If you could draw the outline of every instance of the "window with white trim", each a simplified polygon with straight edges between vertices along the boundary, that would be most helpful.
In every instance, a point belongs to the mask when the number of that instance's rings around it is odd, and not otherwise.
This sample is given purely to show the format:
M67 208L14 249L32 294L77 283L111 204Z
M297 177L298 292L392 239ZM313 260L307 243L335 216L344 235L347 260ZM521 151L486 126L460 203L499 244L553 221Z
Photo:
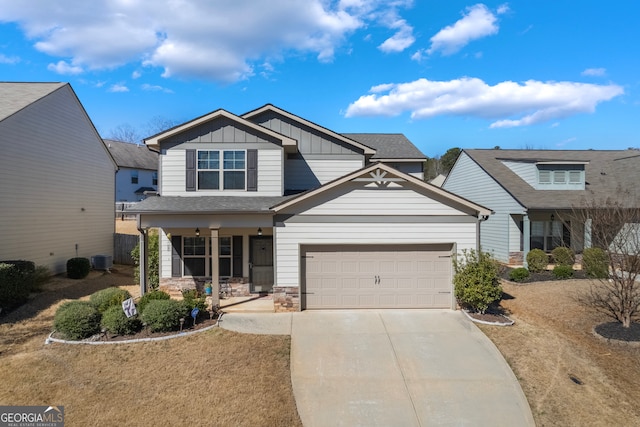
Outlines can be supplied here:
M183 237L183 244L184 276L206 276L206 263L207 259L206 242L206 237Z
M198 150L197 155L197 190L246 190L246 151L242 150Z
M537 189L547 189L551 190L556 189L584 189L585 181L585 174L584 165L539 164L537 167Z
M139 172L136 170L131 170L131 183L134 184L138 184L139 180Z

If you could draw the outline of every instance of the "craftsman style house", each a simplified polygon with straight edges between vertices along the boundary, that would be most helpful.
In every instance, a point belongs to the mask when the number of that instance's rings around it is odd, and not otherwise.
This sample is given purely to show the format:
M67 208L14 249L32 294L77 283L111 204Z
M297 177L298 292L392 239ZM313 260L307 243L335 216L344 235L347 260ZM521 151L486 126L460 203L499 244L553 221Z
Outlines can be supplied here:
M149 229L158 227L160 235L160 288L171 291L202 286L206 282L230 281L235 294L273 293L275 310L320 309L324 308L429 307L450 308L454 306L451 256L460 250L477 248L479 223L490 215L490 210L423 181L422 168L425 157L403 134L340 134L270 104L239 116L220 109L146 139L145 144L160 155L158 195L139 202L132 212L137 214L144 262ZM143 261L142 288L146 284Z
M515 265L523 264L529 251L536 248L549 252L557 246L568 246L578 254L591 243L590 224L575 220L575 213L584 208L585 204L615 196L626 190L636 194L638 171L640 167L640 153L632 150L494 150L473 149L462 151L442 186L446 190L492 209L494 213L481 227L481 245L483 250L492 253L498 260Z

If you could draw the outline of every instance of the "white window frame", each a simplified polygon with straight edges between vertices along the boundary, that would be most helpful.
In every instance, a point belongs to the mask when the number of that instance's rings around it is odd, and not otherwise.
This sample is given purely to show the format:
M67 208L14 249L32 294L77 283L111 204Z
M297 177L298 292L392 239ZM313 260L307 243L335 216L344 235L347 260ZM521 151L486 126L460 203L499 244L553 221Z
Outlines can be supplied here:
M139 184L139 174L138 170L131 170L131 175L130 173L131 179L131 184Z
M209 150L203 149L196 151L196 185L197 191L247 191L247 149L225 149ZM213 189L205 188L200 188L200 172L218 172L218 188ZM218 168L200 168L200 152L218 152ZM242 188L225 188L225 172L242 172L244 177ZM243 168L225 168L225 153L236 153L239 152L243 153L242 161L244 166ZM226 161L231 161L235 164L239 160L234 159Z
M210 253L209 249L210 245L208 237L200 236L183 236L182 241L182 249L183 277L207 277L210 275L209 266ZM188 259L204 259L204 276L194 276L186 274L186 265L184 261ZM186 252L187 244L186 246L187 239L202 239L204 242L204 254L191 254L187 255Z

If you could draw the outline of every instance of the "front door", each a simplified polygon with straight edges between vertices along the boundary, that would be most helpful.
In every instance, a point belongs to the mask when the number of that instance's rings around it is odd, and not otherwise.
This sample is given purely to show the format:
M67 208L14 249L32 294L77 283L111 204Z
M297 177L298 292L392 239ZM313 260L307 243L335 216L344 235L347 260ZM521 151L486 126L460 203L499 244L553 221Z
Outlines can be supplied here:
M260 292L269 292L272 290L274 281L273 256L273 240L272 236L250 236L250 270L251 292L259 293Z

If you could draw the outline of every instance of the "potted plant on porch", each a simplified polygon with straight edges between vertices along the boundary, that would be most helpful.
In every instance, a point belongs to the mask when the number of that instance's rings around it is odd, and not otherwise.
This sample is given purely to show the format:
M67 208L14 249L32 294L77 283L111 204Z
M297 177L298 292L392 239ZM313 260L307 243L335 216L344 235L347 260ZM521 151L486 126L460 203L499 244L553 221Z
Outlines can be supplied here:
M212 294L212 283L210 282L206 282L204 288L206 297L207 296L211 296Z

